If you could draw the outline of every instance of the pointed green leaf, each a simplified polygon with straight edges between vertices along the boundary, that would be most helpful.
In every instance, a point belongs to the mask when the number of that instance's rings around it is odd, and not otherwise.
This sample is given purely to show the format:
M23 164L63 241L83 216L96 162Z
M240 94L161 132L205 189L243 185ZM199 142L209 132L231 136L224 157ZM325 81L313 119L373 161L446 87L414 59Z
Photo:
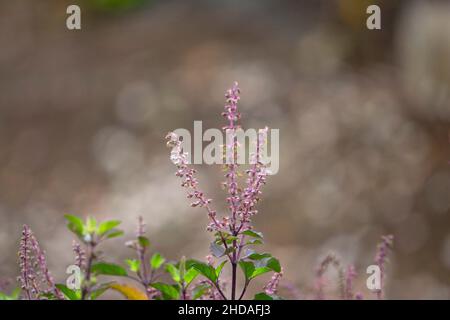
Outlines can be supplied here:
M255 270L255 267L253 263L254 262L246 261L241 261L240 260L239 265L243 272L246 280L252 279L250 278Z
M123 276L127 276L127 274L126 270L122 267L118 265L112 263L108 263L102 262L101 263L97 263L93 265L92 264L91 271L94 273L102 275Z
M263 253L261 254L257 253L253 253L249 255L248 258L252 260L262 260L262 259L271 257L271 254L267 253Z
M190 268L186 273L184 276L184 280L186 284L186 286L190 286L188 285L198 276L199 272L199 271L194 268Z
M143 236L139 236L138 239L138 241L141 247L146 248L146 247L150 246L150 242L148 238Z
M166 272L167 270L170 274L172 278L175 282L180 282L181 279L179 270L178 269L175 265L168 263L165 268L166 268Z
M280 271L281 273L281 267L279 262L275 257L274 259L273 257L269 259L266 266L272 270L279 273Z
M72 300L80 300L81 298L81 291L79 290L75 290L69 289L66 285L62 284L56 284L55 286L62 292L67 299Z
M224 266L227 262L229 260L224 260L215 270L215 271L217 278L219 278L221 273Z
M126 259L125 261L129 267L130 271L137 273L140 269L141 262L139 260L133 259Z
M263 243L261 239L253 239L249 240L246 244L249 245L258 245Z
M243 234L251 237L256 238L262 239L263 238L263 234L260 232L253 231L251 230L247 230L243 232Z
M274 300L271 296L266 294L267 293L262 292L261 293L257 293L254 297L254 300Z
M109 239L121 236L125 233L124 232L120 230L114 229L111 230L106 233L106 238Z
M192 266L197 270L204 276L210 280L215 283L217 281L217 277L215 269L211 266L207 264L199 262L196 263Z
M98 228L98 234L101 235L102 235L119 225L122 222L118 220L111 220L109 221L101 222Z
M162 295L165 300L177 300L179 297L179 290L178 290L173 286L167 284L161 283L154 283L149 286L151 286L161 292Z
M209 284L203 283L198 285L192 290L193 294L192 299L195 300L199 298L205 294L211 287Z
M93 217L88 217L86 221L86 232L90 234L98 232L97 231L97 222L95 218Z
M163 257L158 253L154 253L150 261L151 267L156 270L160 268L163 263L165 262L165 258Z
M70 231L71 231L80 237L82 237L84 230L84 225L83 220L76 216L67 214L64 216L68 222L67 226Z
M270 268L266 267L256 267L250 277L250 279L253 279L258 276L266 273L272 271Z

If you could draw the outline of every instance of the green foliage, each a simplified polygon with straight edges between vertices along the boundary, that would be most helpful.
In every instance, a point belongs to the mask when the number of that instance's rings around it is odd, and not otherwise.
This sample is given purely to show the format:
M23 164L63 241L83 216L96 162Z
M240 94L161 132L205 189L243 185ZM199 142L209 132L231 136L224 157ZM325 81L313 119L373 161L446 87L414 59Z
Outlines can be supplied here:
M203 296L203 295L212 287L208 284L203 283L198 285L193 288L192 293L193 294L192 299L195 300Z
M1 292L0 293L0 301L5 300L18 300L21 292L20 288L17 288L13 290L11 294L8 295L8 294Z
M101 235L105 234L106 232L110 231L121 223L120 221L116 220L111 220L109 221L101 222L98 228L98 234Z
M222 270L224 266L227 262L227 260L224 260L215 270L215 271L217 278L219 278L221 274Z
M62 284L56 284L56 286L64 295L68 300L80 300L81 298L81 290L75 290L69 289L66 285Z
M241 261L240 260L239 265L242 270L245 277L246 281L250 280L255 270L255 266L254 266L253 262L247 261Z
M130 270L131 271L136 273L139 272L141 263L139 260L133 259L126 259L125 261L128 266Z
M263 234L260 232L258 232L250 230L247 230L241 233L243 234L254 238L263 239Z
M254 296L254 300L273 300L275 299L271 296L266 294L267 293L262 292L260 293L258 293Z
M281 267L279 261L268 253L261 254L253 253L248 256L248 258L255 261L243 260L239 262L239 266L240 266L244 274L246 280L249 281L260 275L264 274L271 271L277 272L281 272Z
M114 228L119 225L121 222L117 220L111 220L102 222L99 224L93 217L88 217L85 222L80 218L76 216L67 214L64 216L68 222L67 225L68 229L74 233L79 239L85 243L97 242L103 239L108 239L121 236L123 235L123 231Z
M93 273L101 275L120 276L127 276L127 274L126 270L122 267L118 265L110 263L101 262L92 265L91 270Z
M154 253L152 257L151 258L150 263L151 267L155 270L158 270L162 265L165 261L165 258L158 253Z
M205 263L199 262L198 262L193 265L193 266L198 272L214 283L216 283L216 282L218 278L216 272L216 270L211 266Z
M161 292L162 296L164 300L175 300L179 298L180 294L179 290L177 286L169 285L164 283L158 282L159 283L155 283L151 284L151 286Z
M165 266L166 271L169 272L169 273L174 281L178 283L179 282L181 281L180 272L178 268L174 265L169 263Z
M143 236L139 236L138 239L139 245L144 248L146 248L150 246L150 242L148 238Z

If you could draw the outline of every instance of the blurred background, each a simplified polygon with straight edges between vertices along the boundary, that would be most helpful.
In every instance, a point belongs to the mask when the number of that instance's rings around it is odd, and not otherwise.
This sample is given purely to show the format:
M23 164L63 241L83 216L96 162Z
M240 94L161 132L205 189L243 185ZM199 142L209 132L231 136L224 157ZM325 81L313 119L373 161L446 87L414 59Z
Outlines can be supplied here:
M30 225L46 251L51 270L59 281L65 281L65 268L73 262L72 234L66 230L63 214L92 215L99 219L121 219L126 235L102 247L109 260L119 262L133 254L122 244L133 237L138 214L144 217L153 248L173 260L185 255L203 260L212 236L204 230L209 220L201 209L190 208L175 173L164 138L168 131L178 128L193 129L193 120L203 120L203 128L221 128L225 91L236 79L242 88L241 110L246 128L280 128L280 173L269 178L254 225L266 235L266 249L279 258L285 270L284 287L280 293L288 297L310 298L317 262L330 251L338 253L344 263L354 263L359 276L357 288L370 299L365 283L365 269L372 261L381 234L395 235L395 248L388 269L387 297L398 299L450 299L450 1L365 0L258 1L218 0L177 1L173 0L24 0L0 2L0 277L14 280L18 273L17 252L22 223ZM199 166L199 179L221 213L225 207L221 170L214 166ZM82 31L66 30L67 5L79 4L82 11ZM366 29L366 7L371 4L380 5L382 31ZM330 271L330 291L337 286ZM252 290L262 286L263 282L253 285Z

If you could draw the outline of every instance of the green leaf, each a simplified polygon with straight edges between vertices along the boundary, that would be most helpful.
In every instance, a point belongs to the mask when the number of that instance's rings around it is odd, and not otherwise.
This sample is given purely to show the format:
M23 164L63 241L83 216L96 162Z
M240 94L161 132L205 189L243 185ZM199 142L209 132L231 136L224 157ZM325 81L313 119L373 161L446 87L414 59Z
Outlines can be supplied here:
M88 217L86 221L86 232L89 234L96 233L97 231L97 223L96 219L92 217Z
M158 253L154 253L152 257L151 258L150 263L152 268L156 270L160 268L163 263L165 262L165 258L163 257Z
M110 288L110 284L113 284L111 283L107 283L105 284L101 284L103 285L99 288L91 292L90 297L91 300L95 300L99 297Z
M120 230L114 229L111 230L106 233L106 238L110 239L113 238L121 236L125 233L124 232Z
M253 253L249 255L248 258L252 260L262 260L262 259L271 257L271 254L267 253L263 253L261 254L257 253Z
M70 231L71 231L80 237L82 237L84 232L84 225L83 220L76 216L67 214L63 216L65 217L65 218L68 222L67 226Z
M270 268L266 267L256 267L253 272L249 278L249 279L253 279L258 276L266 273L272 271Z
M246 280L247 280L251 279L253 272L254 274L255 268L255 267L253 263L249 261L240 261L239 264L244 274Z
M139 236L138 239L138 241L141 247L146 248L146 247L150 246L150 242L148 238L143 236Z
M189 268L184 276L184 280L186 284L186 286L190 286L188 285L198 276L199 272L194 268Z
M222 257L225 253L225 248L218 244L214 242L213 241L210 245L210 251L212 255L218 258Z
M215 270L215 271L217 278L219 278L221 273L224 266L227 262L227 260L224 260Z
M111 230L117 226L122 222L118 220L111 220L109 221L101 222L98 228L98 234L101 235L102 235Z
M204 276L210 280L215 283L217 280L216 270L211 266L207 264L199 262L196 263L192 266L197 270Z
M21 290L22 289L18 287L14 289L11 294L10 297L15 300L18 300L20 296Z
M257 293L254 297L254 300L275 300L272 297L272 296L265 294L267 293L262 292L261 293Z
M127 276L127 271L122 267L118 265L110 263L106 263L102 262L101 263L97 263L93 265L92 264L91 271L94 273L103 275L122 276Z
M181 281L180 273L178 269L175 265L168 263L165 268L166 268L166 272L167 270L170 274L173 280L178 283L179 282Z
M253 239L249 240L246 244L249 245L256 245L263 244L263 243L261 239Z
M263 239L263 234L260 232L258 232L250 230L247 230L243 232L243 234L251 237L256 238Z
M199 298L204 295L207 291L207 290L211 288L212 287L208 284L204 283L202 284L200 284L195 287L192 292L193 293L192 298L194 300L198 299Z
M151 286L161 292L162 295L165 300L175 300L179 298L179 291L173 286L167 284L161 283L154 283L149 286Z
M186 269L194 268L193 267L194 265L198 263L202 263L197 260L193 259L189 259L187 260L186 261Z
M0 301L13 300L15 300L11 298L13 297L11 297L4 293L0 292Z
M62 284L56 284L55 286L70 300L80 300L81 298L81 290L75 290L69 289L66 285Z
M279 262L275 257L274 259L273 257L269 259L266 266L272 270L279 273L280 271L281 273L281 267Z
M134 259L126 259L125 261L129 267L131 271L137 273L140 269L141 261Z

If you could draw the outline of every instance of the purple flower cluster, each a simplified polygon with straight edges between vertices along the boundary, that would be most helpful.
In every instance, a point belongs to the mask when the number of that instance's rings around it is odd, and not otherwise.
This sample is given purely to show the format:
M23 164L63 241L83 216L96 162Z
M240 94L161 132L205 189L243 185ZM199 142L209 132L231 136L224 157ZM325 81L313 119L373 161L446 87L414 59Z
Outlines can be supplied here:
M279 283L283 275L283 271L282 271L278 273L274 273L271 279L264 288L265 293L268 295L273 295L277 293L278 289Z
M252 159L250 168L246 172L247 176L246 185L241 193L238 181L238 165L236 162L236 157L238 146L236 134L236 130L241 127L238 123L241 117L237 105L240 98L240 90L236 81L232 88L228 90L225 95L226 99L225 111L221 114L229 121L223 128L227 136L226 153L225 151L226 165L225 181L223 184L227 190L228 195L226 199L230 215L224 217L219 221L215 210L210 207L211 200L205 196L203 191L199 190L198 185L198 181L195 177L196 170L188 166L187 155L182 148L182 144L178 137L175 133L171 132L166 136L168 146L172 148L170 159L177 167L176 175L182 179L181 186L189 189L187 197L194 200L191 204L192 207L205 207L211 220L207 229L210 231L226 231L236 236L241 232L252 228L250 218L257 213L256 205L259 201L262 187L266 182L266 178L268 174L266 167L260 160L267 137L267 127L259 132L257 142L255 154L251 155Z
M75 265L79 267L81 270L85 270L86 264L86 254L84 250L78 242L74 240L72 244L72 248L75 255Z
M387 261L387 257L389 252L392 248L394 239L393 235L387 235L382 237L382 241L381 242L378 246L376 255L374 260L377 265L379 266L381 273L381 289L377 291L377 295L378 299L383 299L384 295L384 288L385 268Z
M30 300L44 297L47 295L52 295L58 299L64 299L62 293L56 288L54 280L48 268L45 256L45 252L41 249L37 240L28 226L24 224L23 228L19 252L19 264L21 271L18 279L24 292L26 298Z

